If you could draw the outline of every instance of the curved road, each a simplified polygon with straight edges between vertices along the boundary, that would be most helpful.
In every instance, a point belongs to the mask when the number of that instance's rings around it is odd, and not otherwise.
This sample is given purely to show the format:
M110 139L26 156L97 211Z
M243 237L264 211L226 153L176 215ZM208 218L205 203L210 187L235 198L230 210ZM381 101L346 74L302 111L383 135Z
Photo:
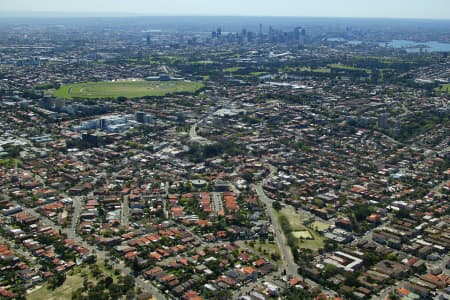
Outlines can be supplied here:
M201 144L206 144L211 143L209 140L203 137L198 135L197 132L197 127L200 122L198 122L191 126L189 133L190 139L190 140L196 142L200 143Z

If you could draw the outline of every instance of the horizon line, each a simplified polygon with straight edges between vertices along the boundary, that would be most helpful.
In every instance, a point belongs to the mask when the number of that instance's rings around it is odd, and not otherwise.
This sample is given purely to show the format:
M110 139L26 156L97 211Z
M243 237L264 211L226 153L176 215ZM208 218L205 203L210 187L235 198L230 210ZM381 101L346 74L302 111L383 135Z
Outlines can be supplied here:
M16 11L12 10L10 11L0 11L0 16L7 19L18 18L53 18L55 19L67 17L78 18L99 18L104 17L121 18L144 17L242 17L265 18L325 18L348 19L377 19L400 20L417 20L440 21L450 21L450 18L436 18L414 17L404 17L396 16L398 17L368 16L328 16L324 15L320 16L294 15L263 15L241 14L163 14L165 13L157 14L147 14L124 12L104 12L70 11ZM51 14L63 14L66 16L55 16Z

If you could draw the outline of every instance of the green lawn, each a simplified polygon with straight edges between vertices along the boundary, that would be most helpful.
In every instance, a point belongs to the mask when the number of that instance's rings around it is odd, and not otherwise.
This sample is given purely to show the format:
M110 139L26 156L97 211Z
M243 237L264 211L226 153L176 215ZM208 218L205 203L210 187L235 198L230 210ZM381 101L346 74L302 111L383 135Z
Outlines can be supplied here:
M100 278L95 278L90 271L89 267L86 265L76 267L72 270L66 273L66 279L64 283L60 286L53 290L49 289L47 283L45 283L39 288L34 289L31 293L26 296L27 300L68 300L72 299L72 292L82 287L83 287L84 275L87 275L90 282L96 282ZM104 262L102 261L98 263L99 268L104 276L111 276L116 283L118 278L113 271L106 268Z
M148 96L164 96L168 94L180 93L182 92L193 93L202 88L204 84L199 82L175 81L166 81L162 82L158 81L145 81L128 81L106 82L93 82L64 85L54 92L54 96L67 99L74 98L85 98L89 99L102 98L116 98L122 96L129 98L134 98Z
M438 90L436 91L443 93L448 92L446 93L450 95L450 84L445 84L440 87L436 89Z
M298 213L294 210L290 208L284 208L277 214L286 216L292 228L293 233L297 232L299 233L307 230L312 237L312 239L308 239L298 240L298 247L301 248L310 249L314 251L319 251L317 250L324 247L324 242L325 238L319 233L311 228L304 225L304 221L308 220L308 215L302 213Z
M326 223L317 221L314 221L310 226L311 228L316 229L319 231L321 231L329 229L330 225Z
M247 75L254 76L261 76L266 75L269 73L265 72L251 72Z
M311 234L308 230L303 230L299 231L294 231L293 233L294 237L295 237L299 239L313 239L312 235Z
M372 72L371 70L363 68L359 68L345 65L339 64L331 64L327 66L335 69L348 70L363 71L367 73L367 74L371 74Z
M29 300L43 300L41 299L50 300L69 300L72 296L72 292L83 286L83 280L82 273L79 269L75 269L74 275L67 275L64 284L54 290L50 290L47 288L47 284L43 284L41 288L34 290L26 297Z
M230 73L234 73L245 68L240 67L231 67L229 68L223 69L223 72Z
M312 69L312 72L319 73L329 73L332 71L328 68L318 68L316 69Z
M13 158L2 158L4 159L0 159L0 167L10 168L14 168L22 163L21 160Z
M331 71L331 69L327 68L320 68L312 69L311 67L307 66L302 66L302 67L295 68L297 67L288 67L284 68L284 71L289 72L305 72L322 73L330 73Z

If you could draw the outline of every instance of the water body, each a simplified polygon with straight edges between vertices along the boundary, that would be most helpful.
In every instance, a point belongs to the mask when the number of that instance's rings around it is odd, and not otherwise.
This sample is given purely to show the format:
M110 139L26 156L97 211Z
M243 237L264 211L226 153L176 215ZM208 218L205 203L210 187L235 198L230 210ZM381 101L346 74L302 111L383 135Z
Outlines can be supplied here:
M345 42L347 41L343 38L335 37L331 37L333 38L327 38L327 41L332 42Z
M337 37L333 37L331 38L330 38L325 39L329 42L337 42L344 43L352 45L360 45L364 42L357 40L347 40L343 38Z
M419 42L404 40L394 40L387 42L378 42L377 44L382 47L386 47L398 49L403 49L409 53L432 52L450 52L450 43L445 43L434 41L423 42ZM326 39L330 42L335 42L344 43L352 45L359 45L363 43L362 41L354 40L347 40L343 38L339 37L332 37Z
M422 51L425 52L450 52L450 43L443 43L434 41L422 42L418 42L403 40L395 40L388 42L380 42L379 45L398 49L403 49L410 53L418 53Z

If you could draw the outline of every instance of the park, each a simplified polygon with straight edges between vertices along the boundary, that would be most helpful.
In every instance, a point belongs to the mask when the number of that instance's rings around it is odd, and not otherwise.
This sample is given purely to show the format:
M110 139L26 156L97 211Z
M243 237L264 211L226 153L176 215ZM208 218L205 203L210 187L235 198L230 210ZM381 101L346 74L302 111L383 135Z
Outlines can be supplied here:
M203 87L203 83L199 82L183 81L156 81L134 80L127 80L125 81L116 81L94 82L80 83L63 85L58 90L54 91L54 96L65 99L73 99L80 98L91 99L114 98L122 97L131 98L136 98L148 96L160 97L172 94L189 93L195 93Z

